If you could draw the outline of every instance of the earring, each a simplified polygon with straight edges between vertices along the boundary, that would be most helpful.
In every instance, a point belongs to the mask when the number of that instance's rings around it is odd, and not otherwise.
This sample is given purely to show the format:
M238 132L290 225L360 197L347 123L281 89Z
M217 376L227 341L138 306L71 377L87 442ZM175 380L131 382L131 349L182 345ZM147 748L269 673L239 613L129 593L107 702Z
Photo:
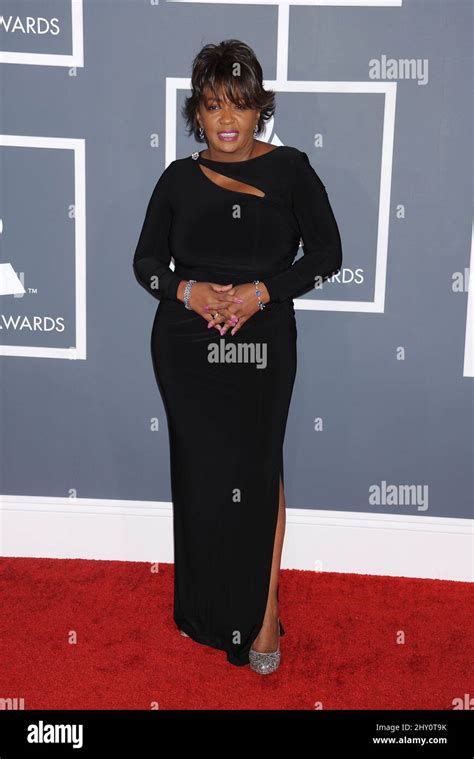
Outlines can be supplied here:
M204 131L202 127L200 127L199 130L199 136L201 140L204 136Z
M254 135L257 135L258 131L258 124L256 124L253 131L254 131Z

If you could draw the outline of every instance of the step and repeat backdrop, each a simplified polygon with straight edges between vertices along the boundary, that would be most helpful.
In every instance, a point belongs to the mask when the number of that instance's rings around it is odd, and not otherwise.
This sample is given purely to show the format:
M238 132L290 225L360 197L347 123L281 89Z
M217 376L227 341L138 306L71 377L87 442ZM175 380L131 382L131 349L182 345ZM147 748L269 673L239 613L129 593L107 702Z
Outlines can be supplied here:
M151 363L150 333L158 302L139 286L132 272L132 260L151 191L168 163L206 147L187 137L180 109L189 91L192 60L203 45L233 38L252 46L263 67L266 86L276 91L277 111L260 140L305 150L327 190L340 229L344 258L342 270L323 286L295 300L298 332L298 371L286 433L284 467L287 507L300 509L453 519L473 517L473 447L474 303L469 278L472 256L472 3L461 0L303 0L287 3L230 1L81 0L4 2L0 17L1 67L1 289L0 312L1 493L8 500L68 498L141 503L170 502L168 428Z

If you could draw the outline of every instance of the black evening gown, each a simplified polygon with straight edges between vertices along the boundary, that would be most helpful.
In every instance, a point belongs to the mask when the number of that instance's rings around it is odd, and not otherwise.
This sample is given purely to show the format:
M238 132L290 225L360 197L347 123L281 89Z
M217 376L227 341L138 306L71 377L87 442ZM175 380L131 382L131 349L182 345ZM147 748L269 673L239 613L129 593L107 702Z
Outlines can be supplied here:
M139 283L159 301L151 333L151 350L154 372L168 420L174 537L174 623L196 642L225 651L229 662L237 666L248 664L250 648L263 623L268 596L279 503L280 475L283 483L283 443L296 370L297 332L293 298L309 291L341 268L342 254L338 227L323 183L311 165L306 153L289 146L279 146L257 157L238 162L209 160L198 153L172 162L161 175L152 192L132 265ZM256 312L233 337L229 330L223 337L202 318L175 297L181 279L238 285L257 279L265 283L271 299L264 309ZM225 188L203 172L202 165L228 179ZM294 263L301 239L304 254ZM175 271L168 267L173 256Z

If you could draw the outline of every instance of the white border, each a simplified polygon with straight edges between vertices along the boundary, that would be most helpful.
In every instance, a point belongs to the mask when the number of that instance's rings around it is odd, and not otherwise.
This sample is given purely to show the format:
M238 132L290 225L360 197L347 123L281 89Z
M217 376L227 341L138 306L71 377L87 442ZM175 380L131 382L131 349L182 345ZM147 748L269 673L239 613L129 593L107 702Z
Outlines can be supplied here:
M288 0L288 2L278 2L278 0L167 0L167 2L196 3L209 3L227 5L277 5L281 7L286 5L291 6L312 6L316 7L320 6L337 7L402 7L403 0Z
M295 308L302 310L319 310L353 312L383 313L385 305L386 281L390 212L391 183L394 143L397 82L307 81L289 81L278 79L265 81L264 86L280 92L327 93L351 93L384 94L384 119L383 126L378 215L374 292L374 301L323 300L297 298L293 299ZM166 88L165 163L167 167L176 158L177 112L177 90L189 90L192 86L189 78L166 77ZM282 68L287 64L284 60L279 62Z
M34 53L7 51L0 51L0 63L5 63L25 65L46 66L57 66L82 68L84 64L83 19L83 9L82 0L71 0L71 22L72 44L72 54L68 55L61 54L39 53ZM21 10L19 7L17 15L21 17Z
M464 353L464 362L463 377L474 377L474 297L473 299L474 283L474 221L473 223L471 237L471 246L469 272L469 282L467 303L466 320L465 346Z
M473 582L473 520L469 519L291 508L287 507L285 536L281 566L287 568L319 571L452 580ZM173 506L168 502L54 498L3 495L0 499L0 552L2 556L38 558L72 558L121 561L173 562ZM242 560L245 560L245 546L242 546Z
M25 147L37 149L43 148L74 151L74 171L75 239L75 309L76 331L76 345L66 348L11 345L0 345L0 355L7 356L19 356L72 359L86 359L86 220L85 189L85 140L71 138L10 135L0 135L0 146L9 147ZM52 272L51 286L56 286ZM11 261L12 265L16 270L15 262Z

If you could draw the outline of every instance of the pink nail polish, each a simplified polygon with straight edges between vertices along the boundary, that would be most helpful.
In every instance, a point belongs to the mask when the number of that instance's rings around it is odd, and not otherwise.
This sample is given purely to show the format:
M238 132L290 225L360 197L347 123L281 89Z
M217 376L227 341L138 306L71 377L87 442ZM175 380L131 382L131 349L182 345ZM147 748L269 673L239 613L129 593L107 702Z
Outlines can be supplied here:
M211 322L209 322L208 325L208 329L212 327L213 326Z

